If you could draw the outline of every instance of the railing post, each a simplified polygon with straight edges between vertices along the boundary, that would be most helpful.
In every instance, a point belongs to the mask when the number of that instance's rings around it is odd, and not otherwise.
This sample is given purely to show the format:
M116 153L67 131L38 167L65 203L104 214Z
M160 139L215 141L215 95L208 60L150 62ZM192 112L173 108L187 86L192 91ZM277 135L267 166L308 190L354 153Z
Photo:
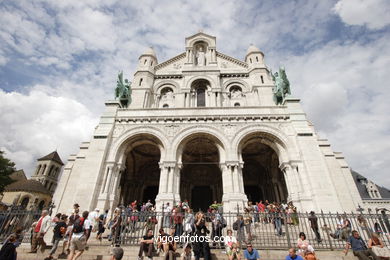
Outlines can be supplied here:
M288 230L288 226L287 222L286 215L287 214L283 213L284 222L285 226L287 242L288 246L288 248L291 248L291 240L290 235ZM299 214L298 217L299 219Z
M329 228L330 229L327 224L329 222L325 221L325 217L323 212L321 209L321 215L323 219L324 224L325 223L322 229L326 231L324 232L326 232L329 243L329 246L332 252L334 250L331 239L329 232ZM330 213L329 216L330 217L331 217Z

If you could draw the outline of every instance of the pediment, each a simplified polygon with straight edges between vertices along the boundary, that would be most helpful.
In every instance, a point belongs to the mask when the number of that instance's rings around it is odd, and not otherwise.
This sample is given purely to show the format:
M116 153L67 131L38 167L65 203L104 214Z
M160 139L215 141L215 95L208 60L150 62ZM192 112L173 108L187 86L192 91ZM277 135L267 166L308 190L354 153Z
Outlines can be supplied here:
M184 54L186 53L182 53L166 61L159 64L155 67L156 72L181 72L181 70L185 62L186 55Z
M217 59L218 67L222 70L231 70L229 69L238 70L247 70L248 68L248 67L247 63L244 62L232 57L219 52L217 52Z

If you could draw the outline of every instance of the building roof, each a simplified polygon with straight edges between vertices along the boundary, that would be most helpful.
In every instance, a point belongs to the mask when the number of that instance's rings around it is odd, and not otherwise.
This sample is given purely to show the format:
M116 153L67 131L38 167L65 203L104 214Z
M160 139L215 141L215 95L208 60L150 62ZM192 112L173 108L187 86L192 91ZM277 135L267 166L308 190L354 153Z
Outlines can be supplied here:
M19 170L18 170L14 172L9 176L12 180L17 181L23 180L27 180L27 178L23 170L23 169Z
M148 47L150 48L146 49L142 55L149 55L155 57L156 57L156 54L153 48L152 47Z
M57 152L58 151L55 151L43 157L38 159L38 161L40 161L49 160L54 161L62 165L64 165L64 164L60 158Z
M368 193L366 187L362 182L363 181L367 181L368 179L362 175L355 171L351 170L352 176L354 180L361 197L363 200L366 199L372 199ZM377 185L378 190L383 200L384 199L390 199L390 190L384 187Z
M43 184L38 181L29 179L31 180L23 180L15 182L5 187L5 191L20 191L33 192L47 194L51 194L43 185Z
M256 46L252 45L250 45L247 51L247 54L245 55L249 55L250 53L254 53L261 52Z

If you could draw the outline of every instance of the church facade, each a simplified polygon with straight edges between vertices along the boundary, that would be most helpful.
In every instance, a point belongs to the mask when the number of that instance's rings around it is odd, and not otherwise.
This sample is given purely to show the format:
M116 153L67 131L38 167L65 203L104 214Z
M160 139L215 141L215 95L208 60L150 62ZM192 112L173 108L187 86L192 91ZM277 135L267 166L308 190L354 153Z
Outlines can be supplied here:
M225 211L241 210L248 201L292 201L301 211L320 210L338 212L355 210L358 206L363 204L349 167L341 153L333 152L328 141L319 137L301 107L300 100L286 95L281 102L274 102L275 81L264 61L264 54L256 47L250 46L243 61L221 53L217 50L215 37L201 32L185 39L185 52L158 64L156 53L151 48L141 55L131 86L131 101L127 107L116 100L106 102L104 112L90 142L81 143L79 154L70 157L66 165L54 196L54 202L60 212L68 212L74 203L79 203L84 209L111 209L120 204L127 204L135 200L139 202L150 200L155 201L159 211L163 203L188 200L193 210L204 209L214 201L223 202Z

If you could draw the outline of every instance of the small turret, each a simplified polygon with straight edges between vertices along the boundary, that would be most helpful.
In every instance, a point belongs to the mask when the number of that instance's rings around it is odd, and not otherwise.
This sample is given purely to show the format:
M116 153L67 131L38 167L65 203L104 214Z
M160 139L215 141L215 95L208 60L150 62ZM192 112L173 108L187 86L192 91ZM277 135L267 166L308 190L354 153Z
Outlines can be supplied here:
M247 51L247 53L245 57L245 61L250 67L259 66L264 66L264 55L258 48L253 45L250 45Z
M156 54L153 48L151 47L150 47L139 57L139 61L137 70L140 71L144 71L146 70L151 72L154 73L154 68L157 64L157 59Z

